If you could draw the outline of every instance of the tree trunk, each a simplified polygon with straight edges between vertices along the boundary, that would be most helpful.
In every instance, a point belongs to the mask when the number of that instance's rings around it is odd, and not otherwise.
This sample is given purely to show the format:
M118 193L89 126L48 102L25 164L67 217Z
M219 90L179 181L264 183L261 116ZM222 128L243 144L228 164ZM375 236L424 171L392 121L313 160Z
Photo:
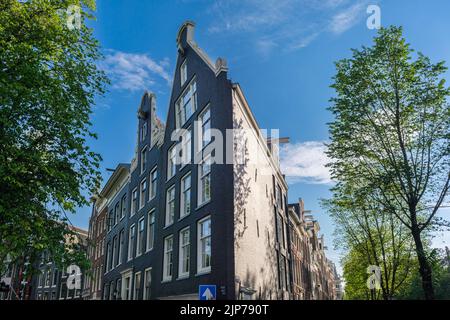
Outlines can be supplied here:
M412 232L415 244L419 265L419 271L422 281L422 286L424 294L426 300L434 300L434 290L432 280L432 270L425 253L423 246L422 240L418 228L413 228Z

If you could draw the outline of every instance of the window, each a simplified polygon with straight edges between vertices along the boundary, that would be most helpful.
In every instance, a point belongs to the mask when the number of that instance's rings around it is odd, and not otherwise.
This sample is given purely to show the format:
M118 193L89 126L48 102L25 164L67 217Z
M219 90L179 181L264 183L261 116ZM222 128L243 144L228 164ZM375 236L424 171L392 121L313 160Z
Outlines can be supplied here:
M278 214L276 214L277 220L276 219L277 236L277 240L279 244L282 248L284 248L286 247L284 233L284 225L283 218Z
M119 234L119 238L118 243L119 243L118 252L118 260L117 265L120 265L122 262L123 251L124 245L124 230L122 229Z
M132 192L132 196L131 209L131 216L132 216L136 213L137 209L137 200L138 192L136 187Z
M150 300L151 296L151 273L152 269L150 268L149 268L145 270L144 277L144 285L143 300Z
M166 197L166 215L165 226L167 226L173 223L174 219L175 209L175 186L173 186L167 190Z
M137 272L135 275L134 288L134 300L138 300L139 299L141 284L141 272Z
M134 245L135 239L135 225L132 225L129 230L129 234L128 251L128 260L130 260L133 258L134 254L134 249L135 243Z
M111 230L113 225L114 225L114 214L112 209L109 213L108 224L108 231L110 231Z
M179 239L179 272L178 277L180 278L189 276L190 253L190 232L189 228L187 228L181 231L180 230Z
M114 300L115 286L115 282L113 281L110 282L109 291L109 300Z
M117 300L121 300L121 278L118 278L116 281L116 298Z
M176 121L177 127L182 127L187 120L192 116L196 109L196 83L194 80L185 90L179 99L176 103Z
M176 144L169 149L168 154L167 174L167 180L168 180L175 175L176 171L176 149L177 151Z
M121 212L120 219L121 219L125 216L126 212L126 194L124 195L123 196L121 200Z
M141 218L138 223L138 227L137 244L137 251L136 256L140 256L144 251L145 241L145 233L144 235L145 227L145 223L144 218Z
M111 250L111 246L110 242L108 242L107 247L107 251L106 255L107 253L106 262L106 271L107 273L110 269L111 271L111 262L112 258L111 255L112 257Z
M122 297L123 295L124 300L130 300L131 298L131 276L127 276L126 278L125 276L124 283L123 292Z
M40 273L39 276L38 287L42 287L43 285L44 280L44 276L43 273Z
M112 250L112 260L111 267L114 268L117 264L117 260L118 246L117 237L116 235L113 239Z
M180 68L180 76L181 84L179 85L183 86L187 79L187 66L186 59L182 64Z
M211 132L210 113L210 109L209 104L202 112L199 116L199 119L201 123L201 132L200 136L202 139L201 147L208 145L211 140Z
M191 206L191 175L190 173L188 174L182 178L181 182L181 186L180 213L180 218L181 218L190 214Z
M147 188L147 182L145 178L140 184L140 197L139 201L140 203L139 207L140 209L144 206L146 197L145 196Z
M147 160L147 147L144 147L141 152L141 163L140 161L141 167L141 174L146 170Z
M148 224L147 229L147 239L146 250L148 251L152 249L153 249L154 240L155 234L155 211L154 209L148 213L148 217L147 224Z
M287 286L286 269L285 259L283 255L279 254L278 256L279 262L279 285L280 289L285 290L289 289L288 288Z
M198 202L199 204L200 205L210 200L211 196L210 191L210 175L211 169L210 160L209 158L204 160L201 164L199 164L199 198Z
M198 236L197 253L198 251L197 258L198 258L197 265L197 272L200 273L209 272L211 269L211 223L210 216L198 222Z
M164 239L164 250L163 271L163 281L168 281L172 280L172 275L173 255L173 236L169 236Z
M52 287L55 287L57 285L58 275L58 270L55 269L53 272L52 285Z
M149 200L153 200L151 199L155 198L157 189L157 169L156 167L151 171L150 176L150 185L149 196Z
M121 213L120 206L120 202L118 201L115 206L115 212L114 225L115 225L119 222Z
M144 141L147 135L148 130L148 126L146 121L144 121L142 126L141 129L141 133L140 137L141 139L139 140Z
M184 134L183 133L181 144L182 142L181 149L181 165L184 166L191 163L192 154L191 151L191 144L192 146L191 137L191 132L189 128Z

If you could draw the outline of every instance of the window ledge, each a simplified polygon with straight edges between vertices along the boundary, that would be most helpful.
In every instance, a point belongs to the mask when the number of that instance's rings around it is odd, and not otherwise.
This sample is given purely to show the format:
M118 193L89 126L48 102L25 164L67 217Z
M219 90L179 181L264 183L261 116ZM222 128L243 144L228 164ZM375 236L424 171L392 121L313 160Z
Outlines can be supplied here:
M188 274L184 274L186 275L182 275L175 279L178 281L181 280L185 280L189 278L191 276Z
M195 274L196 278L197 277L209 274L211 273L211 272L210 268L209 270L200 271Z
M172 282L172 279L165 279L160 282L162 283L167 283Z
M206 201L197 206L195 210L198 210L202 208L211 202L211 199L210 199Z

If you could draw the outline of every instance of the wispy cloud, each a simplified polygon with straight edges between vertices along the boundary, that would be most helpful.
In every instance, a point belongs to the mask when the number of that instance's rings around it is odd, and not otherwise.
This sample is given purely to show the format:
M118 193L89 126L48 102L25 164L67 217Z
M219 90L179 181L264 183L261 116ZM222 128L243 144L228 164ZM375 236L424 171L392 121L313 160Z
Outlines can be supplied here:
M330 32L334 34L340 34L348 30L365 17L364 7L368 0L270 0L263 1L255 0L216 0L208 10L213 12L214 19L209 26L209 32L217 35L239 37L251 36L252 46L263 56L267 56L274 50L292 51L301 49L309 45L321 34L325 32Z
M333 16L329 26L331 31L336 34L340 34L346 31L352 27L360 21L364 16L366 6L366 2L364 1L355 4L349 7Z
M283 145L280 150L280 159L282 172L286 175L288 182L293 184L301 182L315 184L328 184L332 183L330 173L326 165L328 162L328 158L326 154L326 147L324 142L316 141L308 141L299 143Z
M170 65L168 59L166 58L158 62L152 59L149 55L123 52L114 50L107 50L104 61L101 63L100 67L105 70L108 75L111 79L112 87L116 89L121 89L134 91L137 90L144 90L156 85L156 83L162 81L170 86L171 78L167 69L168 69Z

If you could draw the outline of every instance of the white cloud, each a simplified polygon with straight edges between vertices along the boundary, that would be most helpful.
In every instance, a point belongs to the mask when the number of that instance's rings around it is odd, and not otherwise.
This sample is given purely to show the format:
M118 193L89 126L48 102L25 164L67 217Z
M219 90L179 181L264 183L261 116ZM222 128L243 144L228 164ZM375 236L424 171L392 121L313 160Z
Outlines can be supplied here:
M105 70L108 76L110 77L113 88L117 89L132 90L130 91L148 89L156 84L158 80L162 80L170 86L171 78L167 70L169 63L168 59L166 58L159 62L154 61L148 54L141 54L129 53L112 50L108 50L104 60L101 64L100 67Z
M330 173L327 167L325 166L328 162L328 158L326 154L326 147L324 142L316 141L308 141L299 143L283 145L280 149L280 159L282 172L286 175L289 183L297 183L302 182L314 184L328 184L332 183Z
M364 7L368 0L268 0L264 1L254 0L216 0L208 10L215 17L208 29L214 35L240 37L250 36L252 40L248 41L263 58L275 50L290 51L298 50L307 46L311 43L321 34L325 32L340 34L348 30L365 17Z
M346 31L352 27L357 23L364 17L365 7L365 2L361 2L353 5L333 16L329 26L331 31L336 34L340 34Z

